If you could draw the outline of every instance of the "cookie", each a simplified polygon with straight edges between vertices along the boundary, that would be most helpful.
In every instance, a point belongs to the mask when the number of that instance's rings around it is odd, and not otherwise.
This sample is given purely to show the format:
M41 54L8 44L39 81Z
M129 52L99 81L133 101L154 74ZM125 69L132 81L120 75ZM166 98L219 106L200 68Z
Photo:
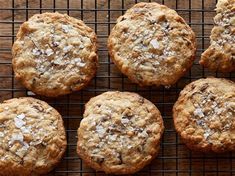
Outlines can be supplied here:
M108 46L110 55L113 61L123 74L125 74L132 82L137 83L142 86L148 86L152 85L161 86L159 85L169 86L177 82L191 66L194 60L196 50L195 35L191 28L186 23L183 18L178 15L177 12L163 5L156 3L138 3L128 10L127 10L125 14L117 19L117 23L112 30L108 40Z
M208 49L202 54L200 62L201 65L213 71L229 72L234 71L235 71L235 0L219 0L216 6L216 15L214 18L215 25L213 28L211 32L210 40L210 45Z
M52 97L67 94L73 91L79 90L86 86L94 76L97 70L98 58L96 52L97 49L96 44L96 35L92 29L87 26L80 20L78 20L65 14L53 13L45 13L41 14L37 14L33 16L27 21L22 24L17 35L17 39L14 44L12 50L13 56L13 60L12 62L16 78L18 78L26 88L37 94Z
M226 79L218 78L207 78L205 79L200 79L189 84L182 90L178 99L174 106L173 111L173 115L174 123L176 130L179 134L187 146L191 149L196 151L211 152L215 152L217 153L235 150L235 83Z
M0 176L24 176L45 174L53 169L62 157L65 151L67 142L66 141L66 135L61 116L56 110L43 101L27 97L16 98L5 101L0 104Z
M104 171L105 173L120 174L129 174L137 172L154 159L158 152L160 147L160 139L163 133L164 127L162 118L160 112L153 104L136 93L124 92L107 92L90 99L90 100L86 105L84 115L78 130L78 136L77 151L79 155L89 166L98 171Z

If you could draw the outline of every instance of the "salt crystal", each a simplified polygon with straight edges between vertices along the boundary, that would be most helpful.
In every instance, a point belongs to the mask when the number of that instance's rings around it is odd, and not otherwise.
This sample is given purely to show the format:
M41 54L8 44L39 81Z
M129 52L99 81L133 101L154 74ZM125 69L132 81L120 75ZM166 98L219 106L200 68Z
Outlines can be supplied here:
M48 108L47 111L48 112L52 110L52 108Z
M47 56L52 56L50 55L54 54L54 51L50 48L49 48L45 50L45 52Z
M154 39L150 41L150 44L156 49L158 49L160 46L157 40L155 39Z
M111 141L115 141L117 139L117 135L110 135L109 138Z
M74 61L77 62L81 62L81 59L79 58L74 58Z
M36 56L40 55L41 53L41 51L39 49L35 48L32 50L32 54Z
M218 115L222 113L223 111L223 109L216 107L215 106L214 112Z
M76 62L76 65L80 67L84 67L86 64L81 62L83 61L79 58L75 58L73 61L73 62L70 63L75 64Z
M199 116L200 118L204 117L204 115L201 108L196 108L194 112L195 117L196 116Z
M129 121L130 120L126 118L122 118L121 121L122 124L127 124Z
M31 146L35 146L43 142L40 140L36 140L38 141L31 141L30 144Z
M148 137L148 133L146 131L142 131L144 132L138 134L139 137L147 138Z
M18 117L16 118L23 119L25 118L25 114L21 113L22 114L16 116Z
M204 138L206 139L211 135L207 132L204 133Z
M18 118L14 118L15 124L15 125L17 128L21 128L22 126L26 124L27 123L22 120L23 119Z
M31 132L31 128L29 127L25 127L23 126L20 128L23 133L30 133Z
M23 148L27 150L29 148L29 144L27 142L23 142L23 146L24 144Z
M74 47L71 45L67 45L69 46L65 46L63 49L63 52L68 52Z
M161 64L157 61L155 61L155 65L159 65Z
M128 145L127 148L130 149L133 147L130 145Z
M4 110L8 110L10 108L8 107L4 107Z
M62 25L61 27L64 32L67 33L69 32L69 28L68 25Z
M2 132L0 132L0 137L4 137L4 133Z
M25 141L23 144L24 146L16 151L16 155L18 155L18 156L23 158L23 157L26 153L29 147L29 146Z
M91 124L92 126L96 126L96 122L92 122Z
M54 60L53 63L57 65L62 65L63 64L61 60L57 59L58 60Z
M19 141L19 142L23 143L24 136L20 133L18 134L14 133L13 135L12 133L12 137L10 143L13 143L15 141Z
M102 126L96 126L96 130L99 136L100 137L104 137L104 135L106 131Z

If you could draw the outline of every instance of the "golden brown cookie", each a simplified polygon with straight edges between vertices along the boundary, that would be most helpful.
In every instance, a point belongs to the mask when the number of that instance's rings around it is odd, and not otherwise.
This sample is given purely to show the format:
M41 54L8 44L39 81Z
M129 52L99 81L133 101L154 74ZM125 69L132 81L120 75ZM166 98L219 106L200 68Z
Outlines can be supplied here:
M100 95L90 99L90 100L86 105L83 119L78 130L78 136L77 151L80 157L91 167L96 170L103 171L107 173L118 174L130 174L138 171L153 160L158 153L160 146L160 139L163 133L164 127L162 118L160 112L153 104L136 93L124 92L107 92Z
M22 24L17 35L17 39L14 44L12 49L13 57L13 66L16 78L20 80L26 88L38 94L52 97L67 94L73 91L79 90L86 86L94 76L96 72L98 62L98 58L96 52L96 35L92 29L87 26L80 20L78 20L65 14L53 13L45 13L41 14L37 14L33 16L27 21Z
M16 98L7 100L0 104L0 176L27 176L45 174L53 169L62 157L65 151L67 142L66 141L66 135L61 116L56 110L43 101L27 97L22 98Z
M190 149L198 151L209 152L222 152L231 151L235 150L235 83L231 81L225 79L219 78L208 78L204 79L200 79L189 84L182 90L178 99L174 106L173 110L173 114L174 122L176 130L179 134L185 143Z
M163 5L156 3L138 3L128 10L127 10L125 14L117 19L117 23L114 28L113 28L108 40L108 44L109 52L113 61L123 74L125 74L129 79L138 84L144 86L154 85L158 86L160 85L169 86L177 82L191 66L194 60L196 50L195 35L191 28L186 23L183 18L178 15L177 12Z
M216 11L217 15L214 18L215 25L212 30L210 38L211 40L209 48L202 54L200 62L201 65L213 71L230 72L235 70L235 0L219 0L216 7Z

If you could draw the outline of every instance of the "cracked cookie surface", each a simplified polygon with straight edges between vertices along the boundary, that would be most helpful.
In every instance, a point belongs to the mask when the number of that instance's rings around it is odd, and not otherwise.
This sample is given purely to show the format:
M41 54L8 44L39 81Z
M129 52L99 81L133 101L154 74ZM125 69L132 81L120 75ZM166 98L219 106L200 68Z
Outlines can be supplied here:
M24 176L45 174L53 169L56 164L60 161L66 148L66 137L62 119L59 113L53 108L43 101L27 97L22 98L16 98L7 100L0 104L0 176Z
M191 28L186 23L183 18L178 15L175 11L163 5L156 3L138 3L128 10L127 10L125 14L117 19L117 23L112 30L108 40L108 44L109 52L113 61L123 74L127 75L130 80L140 85L147 86L154 85L158 86L160 85L169 86L177 82L177 81L191 66L195 57L196 48L195 35Z
M182 90L178 99L174 106L173 110L173 114L174 122L176 130L190 149L198 151L211 152L218 152L235 151L235 83L231 81L225 79L219 78L207 78L205 79L200 79L189 84Z
M163 133L164 127L161 115L158 109L149 101L135 93L123 92L106 92L91 99L86 105L83 119L78 130L78 138L77 151L80 156L88 165L97 170L104 171L107 173L118 174L130 174L136 172L141 169L155 158L160 147L160 139Z
M86 86L95 75L98 63L98 58L96 52L96 35L92 29L87 26L80 20L78 20L65 14L53 13L44 13L42 14L37 14L33 16L27 21L22 24L17 35L17 39L14 44L12 49L13 57L13 66L16 78L20 80L26 88L38 94L42 95L55 97L56 96L67 94L73 91L79 90Z
M217 13L214 19L215 26L213 28L211 32L210 40L210 45L208 49L203 53L201 57L200 64L209 69L213 71L229 72L234 71L235 71L235 0L219 0L216 6L216 13Z

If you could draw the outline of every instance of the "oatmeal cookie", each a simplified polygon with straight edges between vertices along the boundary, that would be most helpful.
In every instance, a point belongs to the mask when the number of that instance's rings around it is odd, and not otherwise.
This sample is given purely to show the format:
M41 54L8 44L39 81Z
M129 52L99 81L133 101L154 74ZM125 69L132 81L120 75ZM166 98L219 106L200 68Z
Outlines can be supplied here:
M142 86L159 85L169 86L177 82L191 66L195 57L196 48L195 35L191 28L186 23L183 18L178 15L177 12L163 5L156 3L138 3L131 8L122 16L117 19L117 23L114 28L113 28L108 40L108 46L110 55L113 61L123 74L127 75L130 80Z
M17 35L17 39L14 44L12 49L13 57L13 66L16 78L20 80L26 88L38 94L53 97L70 93L70 92L81 89L89 83L89 82L94 76L96 72L98 62L96 42L96 35L92 29L87 26L80 20L78 20L65 14L53 13L45 13L41 14L37 14L33 16L27 21L22 24Z
M91 99L86 105L83 119L78 130L78 136L77 151L81 158L90 166L96 170L103 171L107 173L118 174L130 174L138 171L153 160L158 153L160 146L160 139L163 133L164 127L161 115L158 109L149 101L135 93L123 92L107 92Z
M213 71L229 72L234 71L235 71L235 0L219 0L217 4L216 12L217 14L214 19L215 25L212 30L210 38L211 40L209 48L202 54L200 62L201 65Z
M22 98L16 98L5 101L0 104L0 176L26 176L46 174L47 172L51 171L60 160L61 159L66 148L66 135L61 116L56 110L43 101L27 97Z
M222 152L231 151L235 150L235 83L231 81L225 79L219 78L207 78L205 79L200 79L189 84L182 90L178 99L174 106L173 110L173 114L174 122L176 130L182 138L188 147L193 150L207 152Z

